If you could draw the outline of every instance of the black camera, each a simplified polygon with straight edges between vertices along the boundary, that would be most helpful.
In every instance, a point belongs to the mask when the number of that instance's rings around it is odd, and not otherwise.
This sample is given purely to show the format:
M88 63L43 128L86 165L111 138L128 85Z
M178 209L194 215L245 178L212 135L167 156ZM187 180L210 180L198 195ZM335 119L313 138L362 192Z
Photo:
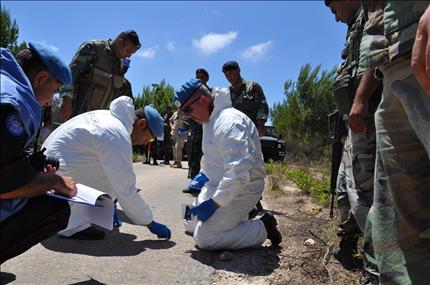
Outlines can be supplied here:
M33 167L38 171L44 171L45 168L49 165L50 165L57 170L59 170L60 164L58 159L57 158L44 155L46 148L44 148L37 152L35 153L30 156L30 161Z

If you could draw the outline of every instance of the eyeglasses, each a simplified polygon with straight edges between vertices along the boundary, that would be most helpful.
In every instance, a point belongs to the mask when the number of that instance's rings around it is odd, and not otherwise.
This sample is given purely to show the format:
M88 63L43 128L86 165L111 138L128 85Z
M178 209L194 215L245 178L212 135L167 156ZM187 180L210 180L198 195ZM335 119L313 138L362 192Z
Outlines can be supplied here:
M191 106L202 97L200 96L197 97L197 98L193 100L188 104L187 104L188 106L184 108L181 108L181 110L184 114L185 115L189 115L193 112L193 108Z

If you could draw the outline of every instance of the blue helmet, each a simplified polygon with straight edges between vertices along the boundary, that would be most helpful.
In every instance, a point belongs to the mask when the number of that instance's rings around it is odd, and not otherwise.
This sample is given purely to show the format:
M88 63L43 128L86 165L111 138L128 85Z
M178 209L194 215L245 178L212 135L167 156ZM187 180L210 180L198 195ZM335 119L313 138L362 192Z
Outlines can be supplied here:
M48 69L51 74L59 81L66 85L70 85L72 82L72 76L69 67L65 63L59 56L56 51L55 51L50 47L46 45L36 42L29 42L29 48L33 50Z

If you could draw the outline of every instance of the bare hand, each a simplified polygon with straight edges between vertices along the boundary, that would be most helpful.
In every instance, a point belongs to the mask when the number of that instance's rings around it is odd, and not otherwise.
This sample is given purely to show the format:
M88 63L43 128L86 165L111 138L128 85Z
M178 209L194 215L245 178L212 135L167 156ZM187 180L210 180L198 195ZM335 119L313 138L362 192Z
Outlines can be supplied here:
M419 83L427 94L430 96L430 42L429 38L430 30L430 5L421 18L419 23L413 48L412 53L411 66Z
M351 129L354 133L362 134L366 132L367 128L366 123L364 119L367 112L367 103L365 104L357 102L354 102L351 108L351 110L348 119L348 123Z
M74 181L71 177L67 176L58 176L58 180L57 182L52 188L57 192L65 194L70 197L73 197L77 195L77 189Z

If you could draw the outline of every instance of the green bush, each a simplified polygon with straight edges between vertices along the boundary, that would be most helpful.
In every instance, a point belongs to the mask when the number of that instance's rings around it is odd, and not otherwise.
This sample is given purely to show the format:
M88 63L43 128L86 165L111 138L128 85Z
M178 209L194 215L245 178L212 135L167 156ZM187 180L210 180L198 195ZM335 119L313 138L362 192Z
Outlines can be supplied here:
M266 170L268 174L277 177L279 180L279 177L284 177L289 180L295 183L297 187L306 193L311 195L312 198L318 203L325 206L328 206L330 198L328 192L330 184L329 180L324 176L320 179L314 177L317 176L307 168L296 168L290 167L284 163L275 163L271 161L266 164Z

